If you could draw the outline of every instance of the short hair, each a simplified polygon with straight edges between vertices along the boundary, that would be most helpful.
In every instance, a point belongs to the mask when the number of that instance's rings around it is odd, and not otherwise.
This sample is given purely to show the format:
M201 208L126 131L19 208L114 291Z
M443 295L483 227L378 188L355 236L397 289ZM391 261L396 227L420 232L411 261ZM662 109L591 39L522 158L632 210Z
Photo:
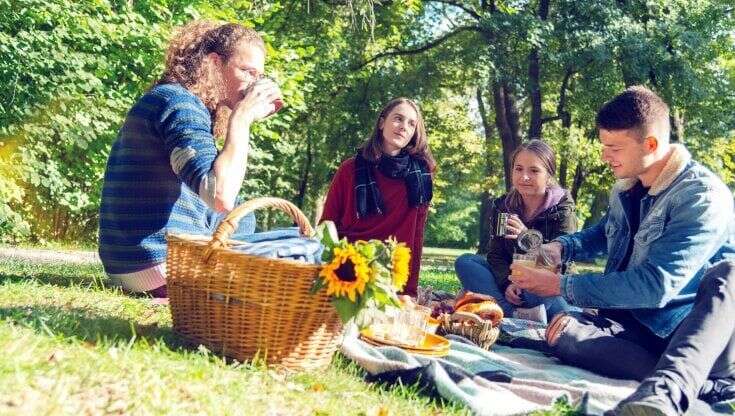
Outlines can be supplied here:
M658 95L646 87L638 85L630 87L603 105L597 114L596 125L598 129L613 130L623 130L634 129L639 131L641 135L641 141L653 131L665 135L658 138L668 140L670 132L669 107Z

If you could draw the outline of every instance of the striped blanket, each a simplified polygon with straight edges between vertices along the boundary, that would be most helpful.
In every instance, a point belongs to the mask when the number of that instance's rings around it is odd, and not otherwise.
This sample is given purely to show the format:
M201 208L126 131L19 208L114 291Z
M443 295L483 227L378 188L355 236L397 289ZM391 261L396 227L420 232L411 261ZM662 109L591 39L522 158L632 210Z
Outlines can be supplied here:
M606 378L578 368L563 365L557 360L539 351L496 345L487 351L472 345L462 338L450 336L451 349L449 355L441 358L430 358L410 354L396 347L374 347L357 338L357 329L353 327L347 330L341 352L368 372L370 380L390 383L400 379L403 384L419 384L425 393L465 405L476 415L519 415L551 408L557 400L565 400L584 414L600 415L632 392L638 383L634 381ZM533 325L527 325L521 322L515 324L517 328L532 332Z
M313 264L320 264L323 251L323 246L318 240L299 236L299 231L297 227L281 229L245 235L237 236L240 243L230 247L231 249L258 256L272 258L282 258L295 260Z

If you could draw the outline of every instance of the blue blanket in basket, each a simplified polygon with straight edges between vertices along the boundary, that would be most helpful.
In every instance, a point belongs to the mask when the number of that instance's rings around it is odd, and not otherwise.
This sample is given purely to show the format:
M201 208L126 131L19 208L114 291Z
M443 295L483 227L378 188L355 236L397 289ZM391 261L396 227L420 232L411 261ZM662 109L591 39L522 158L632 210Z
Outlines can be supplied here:
M231 249L258 256L272 258L282 258L295 260L313 264L321 264L321 259L324 248L318 240L300 236L299 231L297 227L280 229L246 235L238 235L237 238L241 243L231 246Z

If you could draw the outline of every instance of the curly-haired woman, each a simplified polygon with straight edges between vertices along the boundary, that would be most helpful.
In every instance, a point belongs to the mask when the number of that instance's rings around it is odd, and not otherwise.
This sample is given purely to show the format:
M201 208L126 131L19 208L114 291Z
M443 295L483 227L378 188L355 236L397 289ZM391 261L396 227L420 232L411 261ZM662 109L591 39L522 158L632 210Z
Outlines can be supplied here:
M264 76L265 44L257 32L239 25L207 21L194 21L180 29L169 45L163 77L135 103L129 112L110 153L104 178L100 212L99 251L105 270L113 282L129 292L147 292L156 297L166 297L165 265L166 251L165 232L172 231L199 234L211 232L219 216L233 208L245 174L249 145L249 131L251 124L277 111L280 106L280 89ZM220 125L218 130L225 138L222 149L218 151L213 133L216 119L222 119L222 114L229 115L226 125ZM238 233L251 233L254 229L254 218L242 220Z

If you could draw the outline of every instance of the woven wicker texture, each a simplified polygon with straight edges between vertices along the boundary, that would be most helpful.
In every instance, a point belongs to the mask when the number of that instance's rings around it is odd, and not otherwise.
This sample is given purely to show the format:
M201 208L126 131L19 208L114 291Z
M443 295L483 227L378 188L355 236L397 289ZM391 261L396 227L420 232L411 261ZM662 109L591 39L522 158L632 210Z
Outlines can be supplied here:
M473 314L462 312L456 312L452 314L442 314L439 318L440 324L437 332L442 335L453 334L462 336L472 341L483 349L489 350L499 337L500 331L499 327L492 325L492 321L488 320L483 320Z
M256 209L274 207L286 212L299 226L303 235L312 235L313 231L306 218L297 207L287 201L274 198L259 198L247 202L231 212L219 226L211 240L201 236L168 234L167 280L174 330L191 342L203 344L213 352L242 361L261 359L270 365L296 370L324 368L329 364L338 344L342 325L324 290L314 295L308 292L321 267L283 259L271 259L249 255L229 249L229 236L241 218Z

